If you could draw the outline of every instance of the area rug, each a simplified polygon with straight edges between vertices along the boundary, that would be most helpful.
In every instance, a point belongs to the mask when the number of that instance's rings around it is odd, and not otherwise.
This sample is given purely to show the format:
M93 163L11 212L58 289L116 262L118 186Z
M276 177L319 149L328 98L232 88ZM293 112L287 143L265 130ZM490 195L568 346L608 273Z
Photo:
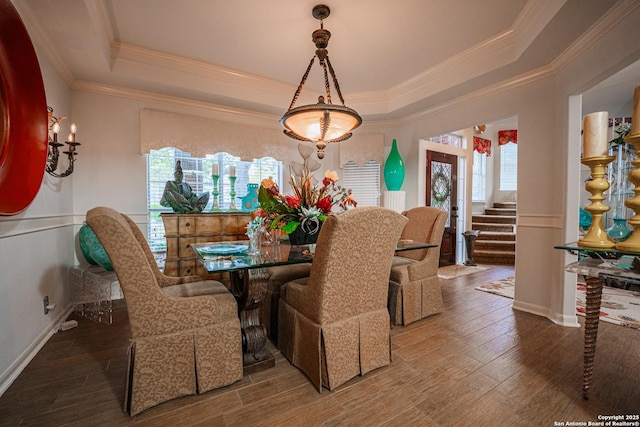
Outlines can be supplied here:
M602 297L600 316L600 320L631 328L640 330L640 292L632 291L609 287L604 287ZM585 316L586 298L586 283L577 283L577 301L576 308L578 315Z
M453 265L438 268L438 277L442 279L451 279L481 271L486 270L486 267L474 266L468 266L457 264Z
M640 330L640 292L626 290L609 287L604 287L602 295L602 299L600 315L600 320L611 323L635 329ZM491 293L513 299L515 287L514 277L512 276L476 287L475 289L482 291ZM576 310L578 315L584 316L586 303L586 287L585 283L577 282L577 293Z
M479 286L474 289L482 291L491 293L505 297L513 299L515 292L515 276L511 276L503 279L498 280L485 284Z

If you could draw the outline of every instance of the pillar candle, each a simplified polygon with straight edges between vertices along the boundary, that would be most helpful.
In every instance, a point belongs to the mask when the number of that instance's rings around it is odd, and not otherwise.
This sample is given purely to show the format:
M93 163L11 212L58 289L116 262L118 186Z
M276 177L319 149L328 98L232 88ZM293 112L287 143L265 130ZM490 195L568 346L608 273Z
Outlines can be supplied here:
M236 167L235 165L231 165L229 168L230 172L230 176L236 176Z
M633 102L632 125L631 135L635 135L640 134L640 85L635 87Z
M607 136L608 130L608 112L596 112L584 116L583 125L583 157L586 158L604 156L608 155L608 140Z
M212 165L212 175L219 175L219 166L217 162L214 162Z

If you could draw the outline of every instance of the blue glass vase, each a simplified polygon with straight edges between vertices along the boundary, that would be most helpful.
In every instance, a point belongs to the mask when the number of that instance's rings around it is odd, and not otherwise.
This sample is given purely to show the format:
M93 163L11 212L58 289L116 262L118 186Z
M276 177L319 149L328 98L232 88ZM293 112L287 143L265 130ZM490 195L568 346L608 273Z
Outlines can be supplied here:
M627 239L631 235L632 231L627 225L627 219L621 218L613 218L613 225L606 230L606 231L610 238L616 242L621 242Z
M404 180L405 172L404 162L397 148L396 139L393 139L391 151L384 164L384 177L386 186L389 191L396 191L400 190Z

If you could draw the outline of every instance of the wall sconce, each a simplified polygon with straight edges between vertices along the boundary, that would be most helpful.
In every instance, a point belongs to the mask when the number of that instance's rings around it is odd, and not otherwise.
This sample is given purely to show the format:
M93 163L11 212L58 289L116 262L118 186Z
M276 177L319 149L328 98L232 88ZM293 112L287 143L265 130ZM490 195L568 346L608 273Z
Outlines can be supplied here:
M73 172L75 157L77 155L76 148L80 143L75 141L75 136L77 129L76 124L71 124L70 129L70 133L65 143L68 144L68 151L63 151L63 154L66 154L68 158L69 164L66 170L61 173L57 173L59 154L59 147L65 145L57 141L60 130L60 123L67 117L56 118L53 114L53 108L48 106L49 130L49 146L47 158L46 172L55 177L61 178L69 175Z

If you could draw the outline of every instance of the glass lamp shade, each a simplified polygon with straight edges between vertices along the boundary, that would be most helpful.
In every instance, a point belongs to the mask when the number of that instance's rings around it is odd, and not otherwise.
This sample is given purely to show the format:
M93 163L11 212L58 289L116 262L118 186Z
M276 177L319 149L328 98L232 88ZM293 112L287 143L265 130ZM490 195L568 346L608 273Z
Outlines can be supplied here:
M313 105L307 105L294 108L288 111L280 120L282 126L289 130L284 132L289 136L299 140L317 142L315 141L334 142L344 140L351 136L350 132L360 126L362 120L356 111L347 107L320 102ZM323 123L328 117L328 126L324 135L322 135Z

